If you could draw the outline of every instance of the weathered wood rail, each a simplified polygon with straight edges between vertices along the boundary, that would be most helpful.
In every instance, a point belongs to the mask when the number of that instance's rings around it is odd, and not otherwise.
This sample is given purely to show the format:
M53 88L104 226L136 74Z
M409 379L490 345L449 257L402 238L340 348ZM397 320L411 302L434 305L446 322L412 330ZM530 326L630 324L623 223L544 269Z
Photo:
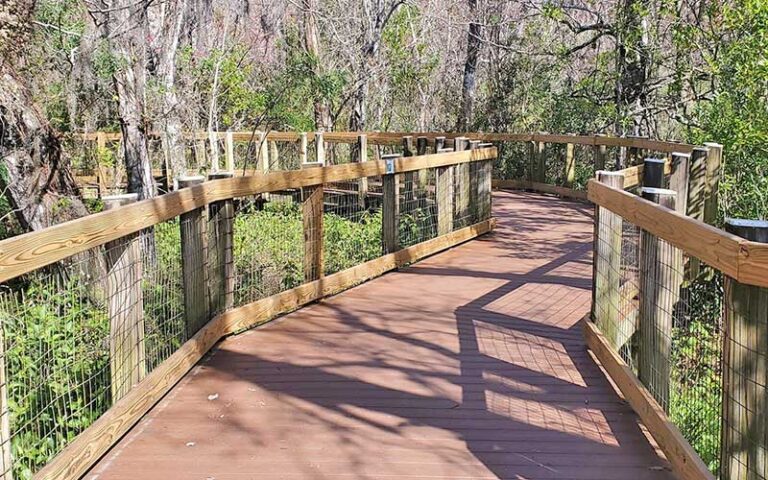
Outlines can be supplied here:
M222 337L252 327L289 311L488 232L495 226L490 214L490 164L498 152L490 147L405 158L396 156L380 160L323 167L322 163L306 164L301 170L268 172L246 177L232 177L231 173L215 173L208 182L202 177L181 179L178 191L139 202L132 196L104 199L109 208L100 213L0 242L0 278L9 295L26 284L25 275L61 270L80 265L76 257L98 258L106 247L107 271L93 280L93 272L83 279L88 285L106 282L109 308L105 315L112 325L108 337L112 390L110 407L35 474L35 478L66 479L79 478L123 435ZM298 191L303 235L303 280L295 287L253 302L233 303L234 261L240 253L233 251L233 226L237 219L236 203L286 191ZM381 228L382 253L375 258L331 274L325 274L325 256L323 186L384 177L393 187L384 189L379 213L386 219ZM178 219L183 320L188 339L152 370L147 368L142 291L152 293L151 279L142 277L142 268L158 260L147 254L151 228ZM453 217L455 198L452 188L399 191L403 177L425 171L452 172L463 165L472 166L466 179L457 179L458 185L469 190L468 217ZM400 215L411 215L412 204L418 204L421 214L444 219L438 230L416 244L399 245ZM0 436L5 480L13 478L13 440L19 426L9 413L8 390L0 388L0 416L5 419ZM350 222L359 222L358 216L371 215L364 201L355 207ZM75 302L100 302L101 290L90 288L92 298ZM1 362L8 360L8 351L0 353ZM285 218L270 214L265 218Z
M578 159L574 147L587 148L592 151L594 171L605 168L609 148L620 149L626 162L636 163L646 154L663 154L668 156L674 152L689 154L696 146L688 144L629 137L611 137L603 135L578 135L491 133L476 132L456 133L412 132L288 132L266 131L229 131L225 132L198 132L185 135L185 141L192 143L197 166L192 169L210 172L234 171L235 175L246 176L259 172L297 168L286 163L279 147L293 145L301 165L310 159L326 163L334 145L347 145L351 147L351 158L334 156L335 162L366 161L370 147L375 159L380 159L383 148L408 156L408 151L424 154L428 149L435 153L442 147L454 148L456 139L495 143L498 147L503 145L528 144L528 166L525 186L519 182L524 179L495 179L495 185L499 187L538 190L549 193L568 194L576 198L584 198L584 193L571 193ZM120 185L114 185L119 172L96 165L95 171L85 175L81 172L77 178L81 185L95 187L98 195ZM121 133L95 132L84 134L71 135L72 139L96 145L102 151L107 145L121 140ZM172 173L168 164L154 167L153 174L166 191L173 188L172 177L195 172ZM563 162L563 179L561 185L548 185L545 178L548 166L552 161ZM245 160L239 157L233 145L247 143L253 156L240 168ZM547 145L563 147L558 159L548 158ZM219 150L224 158L224 163L220 165Z
M181 230L185 316L191 337L150 372L111 367L111 375L129 379L127 388L113 390L114 404L36 474L36 478L78 478L149 410L219 339L494 229L490 211L492 163L500 155L497 148L479 142L528 144L525 178L493 180L493 187L526 190L592 202L595 206L592 315L582 323L589 348L649 430L680 478L714 478L713 469L725 480L768 478L761 459L768 458L768 446L753 439L768 435L758 406L768 395L763 370L749 367L768 358L768 303L768 224L727 220L727 231L717 228L717 191L723 148L715 143L701 146L636 138L536 134L381 132L328 132L320 134L283 132L222 132L193 135L193 141L224 140L226 155L225 167L210 165L211 181L182 180L178 190L150 200L135 202L82 219L0 242L0 282L8 283L108 244L135 254L146 230L182 216ZM302 255L301 285L258 300L237 306L232 298L232 224L237 198L256 197L264 201L291 194L301 202ZM695 433L684 430L672 407L681 394L671 382L680 377L680 364L697 362L676 344L695 307L683 294L693 287L717 291L717 278L722 278L723 317L708 319L717 358L709 372L723 399L722 406L708 406L723 426L704 433L717 438L718 459L703 461ZM351 198L368 211L367 201L375 195L380 206L382 255L335 273L324 275L323 193ZM301 170L277 170L264 160L234 177L233 142L257 142L259 158L275 157L275 143L288 142L297 144ZM403 248L399 234L408 214L402 206L416 203L434 219L435 237ZM578 155L575 146L590 148L589 166L595 174L586 191L573 188ZM0 438L7 480L12 457L7 407L3 407ZM350 163L324 166L332 144L355 145ZM205 230L199 222L203 215L215 220L213 240L199 241ZM225 260L223 267L212 269L199 261L209 250ZM82 136L101 145L119 140L119 135L99 133ZM546 157L547 144L561 145L562 154L556 159ZM620 149L623 169L610 172L602 170L617 163L618 152L609 153L609 148ZM141 320L114 307L114 316L135 324ZM546 172L554 167L561 172L559 184L548 183ZM143 354L114 348L127 359L141 358ZM131 262L129 257L118 257L107 262L113 266ZM140 288L119 294L134 299L141 297ZM200 302L209 291L215 291L215 302ZM700 392L704 389L697 384L679 386ZM369 161L370 147L387 146L390 153L374 148ZM121 333L132 344L142 341ZM746 391L740 383L746 381L754 388Z

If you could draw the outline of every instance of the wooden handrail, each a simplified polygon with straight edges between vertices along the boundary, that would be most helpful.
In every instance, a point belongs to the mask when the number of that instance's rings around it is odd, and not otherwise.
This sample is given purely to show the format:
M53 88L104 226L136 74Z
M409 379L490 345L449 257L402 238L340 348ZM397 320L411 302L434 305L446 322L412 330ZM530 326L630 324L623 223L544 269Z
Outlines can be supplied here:
M365 134L370 145L400 145L404 136L423 137L433 140L437 137L453 138L464 137L487 142L538 142L562 144L573 144L591 146L606 146L636 148L669 153L675 152L690 153L695 145L675 142L639 138L615 137L596 135L569 135L536 133L532 134L465 132L446 133L440 132L324 132L323 137L325 142L355 144L360 134ZM118 141L123 136L119 133L92 132L83 134L73 134L72 137L87 141L96 141L100 134L106 141ZM285 132L269 131L266 138L270 141L297 142L302 138L299 132ZM234 141L259 140L259 136L252 131L231 131ZM197 132L189 136L192 139L208 140L208 132ZM214 132L218 139L224 139L228 132ZM307 131L307 141L314 141L315 134ZM158 132L153 132L149 134L156 137Z
M202 184L112 210L102 212L37 231L0 241L0 282L6 281L95 247L149 227L217 201L283 190L381 175L386 172L386 161L354 163L302 170L280 171L258 175L209 181ZM467 151L394 159L394 173L399 173L497 158L497 151L494 147Z
M750 241L724 231L698 220L658 205L627 192L590 180L588 184L588 200L617 214L626 220L662 239L713 267L739 282L757 286L768 287L768 244Z

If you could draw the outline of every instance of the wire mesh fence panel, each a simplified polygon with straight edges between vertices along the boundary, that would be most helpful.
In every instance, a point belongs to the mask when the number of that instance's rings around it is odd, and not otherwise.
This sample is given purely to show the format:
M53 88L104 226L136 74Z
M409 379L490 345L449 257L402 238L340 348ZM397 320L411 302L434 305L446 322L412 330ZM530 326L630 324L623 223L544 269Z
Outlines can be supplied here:
M331 274L377 258L382 254L382 220L380 194L361 191L359 180L355 185L334 184L326 186L324 196L323 232L324 274ZM376 177L365 178L368 185L375 183Z
M693 259L665 241L657 238L627 221L613 223L602 221L598 230L595 276L595 321L613 347L630 367L714 474L719 472L722 413L722 275L711 268L704 267L699 275L693 275L689 267ZM605 209L601 208L599 215L606 215Z
M299 193L294 191L268 194L235 199L234 240L234 306L240 306L300 285L303 281L303 238L301 205L298 197Z
M531 166L531 162L529 152L529 142L498 142L498 157L494 163L494 167L493 178L502 179L524 179L528 178Z
M437 237L437 209L435 191L435 169L426 169L420 171L408 172L400 176L400 187L398 196L399 216L398 234L400 247L404 248Z
M25 275L4 286L0 295L0 323L2 327L3 351L0 357L5 381L4 388L8 401L2 414L8 429L1 436L8 445L2 445L3 452L9 452L12 457L3 464L13 470L14 478L29 478L181 345L187 339L181 302L180 269L178 222L166 222L151 229L110 242L47 268Z

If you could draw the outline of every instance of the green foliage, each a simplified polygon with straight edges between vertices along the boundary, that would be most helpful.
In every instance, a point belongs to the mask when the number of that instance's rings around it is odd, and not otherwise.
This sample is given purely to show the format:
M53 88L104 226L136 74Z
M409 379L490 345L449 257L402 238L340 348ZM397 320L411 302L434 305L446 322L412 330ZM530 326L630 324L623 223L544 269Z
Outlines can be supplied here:
M758 0L738 0L733 6L725 7L723 12L724 30L732 33L729 37L718 39L722 44L720 55L711 62L720 84L713 102L699 105L701 127L692 131L689 138L694 142L715 141L724 145L725 168L721 189L721 209L724 216L747 218L768 218L768 110L766 106L768 99L768 62L765 57L768 50L768 3Z
M57 287L58 279L32 281L19 297L5 297L0 314L6 341L5 364L7 374L9 406L11 418L12 446L16 478L28 478L109 407L109 354L103 347L103 340L108 334L109 322L105 312L88 297L95 294L76 277Z
M713 473L719 471L720 451L722 376L720 360L722 353L722 338L719 321L721 315L722 275L711 278L709 270L684 290L688 297L685 303L687 322L675 326L673 332L672 365L672 387L670 391L669 416Z

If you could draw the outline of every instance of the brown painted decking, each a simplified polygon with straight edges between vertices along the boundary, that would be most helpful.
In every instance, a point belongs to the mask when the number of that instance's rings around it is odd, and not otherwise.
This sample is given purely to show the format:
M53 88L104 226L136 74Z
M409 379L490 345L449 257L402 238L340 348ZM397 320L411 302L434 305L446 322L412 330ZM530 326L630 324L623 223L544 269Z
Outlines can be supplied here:
M672 477L644 434L633 411L617 395L585 349L578 321L588 311L590 300L591 209L584 205L531 194L497 193L493 213L500 219L496 232L296 312L266 326L226 340L198 366L91 471L89 479L331 479L437 479L652 479Z

